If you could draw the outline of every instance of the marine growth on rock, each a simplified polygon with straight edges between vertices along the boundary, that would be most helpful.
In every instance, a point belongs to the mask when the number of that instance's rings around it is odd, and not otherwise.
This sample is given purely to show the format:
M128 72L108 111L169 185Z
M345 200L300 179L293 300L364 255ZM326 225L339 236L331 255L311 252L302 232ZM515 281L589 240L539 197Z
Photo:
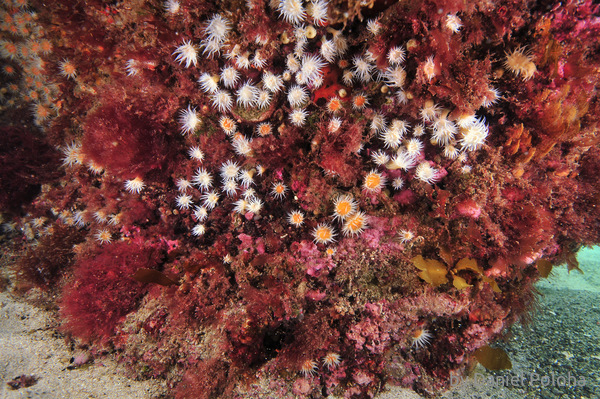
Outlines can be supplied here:
M96 355L109 350L131 367L132 376L167 380L172 397L183 398L324 397L330 394L355 398L374 397L388 382L431 396L449 387L450 375L467 371L477 350L502 337L511 325L526 317L536 301L533 283L546 276L550 264L578 268L574 255L581 246L600 244L599 118L600 10L593 2L473 1L432 0L407 2L299 0L87 2L4 0L0 7L1 105L0 175L3 248L15 254L2 286L55 310L64 334Z

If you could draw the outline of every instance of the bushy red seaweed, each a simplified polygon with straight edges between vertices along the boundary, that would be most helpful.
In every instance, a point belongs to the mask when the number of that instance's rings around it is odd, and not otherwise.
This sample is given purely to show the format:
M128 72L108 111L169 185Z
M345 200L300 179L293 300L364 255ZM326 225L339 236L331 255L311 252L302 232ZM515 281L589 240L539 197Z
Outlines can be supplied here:
M132 243L123 242L113 244L101 251L96 250L81 256L75 263L72 276L67 281L60 304L61 314L65 319L65 328L69 331L86 340L93 341L108 342L114 333L116 327L128 313L134 310L146 291L146 286L138 282L133 278L133 274L140 268L154 268L160 261L159 254L155 250Z
M106 169L109 173L125 179L139 176L145 177L155 169L164 169L167 164L168 157L173 155L171 139L164 134L165 126L156 121L156 115L150 112L150 103L138 102L111 102L107 105L100 107L87 116L83 125L82 152L88 161L96 164ZM112 98L124 97L128 93L115 91L106 94Z
M38 245L28 249L28 251L19 258L17 266L17 289L21 291L27 291L33 287L37 287L45 290L57 288L58 282L70 271L74 261L73 247L85 239L82 233L73 228L61 225L51 226L52 234L47 235L40 238Z

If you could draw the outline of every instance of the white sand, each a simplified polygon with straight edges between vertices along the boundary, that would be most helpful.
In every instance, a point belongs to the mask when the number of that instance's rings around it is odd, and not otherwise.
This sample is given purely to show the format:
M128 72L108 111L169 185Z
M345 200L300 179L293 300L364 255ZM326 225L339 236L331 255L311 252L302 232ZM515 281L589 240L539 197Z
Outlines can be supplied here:
M71 365L70 360L76 355L54 331L56 323L49 317L49 313L38 309L30 305L16 301L5 293L0 293L0 398L44 398L48 399L61 398L127 398L136 399L156 397L165 390L164 383L155 381L133 381L123 376L124 372L115 362L105 357L101 362L87 365L71 370L66 368ZM38 382L31 387L11 390L6 383L21 375L33 375L39 378Z

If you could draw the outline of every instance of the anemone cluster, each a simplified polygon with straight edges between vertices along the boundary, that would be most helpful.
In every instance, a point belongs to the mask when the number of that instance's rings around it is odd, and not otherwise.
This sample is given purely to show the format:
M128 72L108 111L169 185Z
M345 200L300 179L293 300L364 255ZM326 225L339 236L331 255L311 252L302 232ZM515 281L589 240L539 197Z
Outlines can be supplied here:
M216 14L204 22L201 40L185 39L173 53L176 62L185 68L196 67L201 59L217 59L210 70L195 70L199 87L210 101L211 107L217 113L220 127L230 140L233 158L222 161L220 168L220 194L212 187L219 184L205 167L199 167L194 175L180 178L178 188L182 193L176 200L178 209L189 209L195 199L186 193L193 183L202 191L200 206L196 206L194 216L201 223L217 205L221 194L232 199L231 209L250 218L260 213L264 202L254 188L254 177L271 181L271 191L265 194L280 201L285 198L288 186L282 180L282 171L266 171L260 160L252 151L252 138L275 134L270 119L273 106L289 108L288 123L297 127L305 127L310 116L318 116L327 134L344 136L347 125L353 123L359 113L368 111L372 114L366 137L353 152L366 159L362 190L367 194L376 195L390 183L393 189L402 191L413 178L431 184L441 181L446 172L425 157L426 136L429 132L431 145L439 146L445 159L467 162L467 153L476 151L485 144L489 129L484 120L473 113L464 112L453 118L449 118L450 111L427 99L416 115L387 114L369 106L370 97L382 97L389 106L401 108L410 101L404 89L408 84L404 64L410 62L404 45L394 45L382 54L376 55L365 44L356 46L353 57L349 57L349 44L343 30L325 29L329 24L327 15L328 3L324 1L310 2L305 10L303 2L280 2L277 8L280 18L294 25L293 37L284 41L289 44L267 61L260 36L256 39L257 48L244 48L231 37L232 23L224 15ZM348 194L339 195L333 202L334 208L333 218L343 222L341 229L344 236L359 234L368 227L368 214L358 210L358 203ZM180 132L186 135L201 129L202 119L194 105L190 104L179 112ZM337 80L329 83L345 85L320 106L310 101L323 86L326 74L338 69ZM312 230L315 243L326 244L334 242L337 232L328 222L323 221ZM446 18L446 28L455 34L460 34L461 22L457 16L448 14ZM422 66L429 82L436 76L434 57L430 55ZM291 225L298 227L305 221L301 210L289 210L287 218ZM487 97L482 98L482 105L490 108L500 97L498 91L490 87ZM367 30L375 37L380 34L381 26L376 18L367 22ZM198 224L191 229L194 236L206 232L205 224ZM193 156L197 147L191 147L188 153L197 161L203 161L203 155ZM260 162L253 168L243 167L237 162L249 164ZM336 177L336 171L324 169L322 173ZM348 211L339 214L338 208L346 206ZM416 121L414 128L404 117ZM470 170L466 165L462 172Z

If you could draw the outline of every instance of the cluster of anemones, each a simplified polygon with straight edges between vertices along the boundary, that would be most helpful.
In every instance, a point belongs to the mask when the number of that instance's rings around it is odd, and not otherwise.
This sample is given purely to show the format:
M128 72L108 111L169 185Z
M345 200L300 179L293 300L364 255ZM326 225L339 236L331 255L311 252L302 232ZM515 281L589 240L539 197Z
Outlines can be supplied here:
M322 362L323 366L330 370L334 369L339 366L342 362L342 358L338 353L334 352L329 352L322 358ZM316 375L317 371L319 367L317 361L310 359L306 359L302 364L300 368L300 372L307 377Z
M321 28L327 21L327 1L314 1L308 4L300 0L280 0L277 9L281 18L293 25L293 37L282 35L283 44L296 40L292 51L281 55L284 67L279 73L263 58L260 49L252 54L228 39L233 24L221 15L215 15L205 23L204 40L198 45L186 41L174 51L175 60L188 67L197 65L197 59L200 49L209 58L222 53L222 62L219 70L201 72L198 81L200 88L209 98L213 107L220 113L219 125L231 140L232 149L238 156L252 157L252 137L241 133L237 122L228 115L235 108L261 111L269 107L278 93L283 92L289 108L289 122L299 128L306 124L312 104L310 100L311 92L321 87L328 64L336 63L342 70L339 82L353 89L353 96L346 100L347 92L343 90L327 99L325 110L330 117L324 125L329 133L337 133L344 125L345 103L350 100L353 111L362 111L370 105L369 97L385 94L393 104L402 105L413 97L404 91L407 84L407 46L392 45L383 56L384 62L368 50L360 51L347 60L348 44L342 32L330 29L326 34ZM378 139L367 147L367 152L376 167L365 173L362 188L365 195L378 195L389 183L395 190L403 190L412 179L433 185L448 173L437 163L425 158L425 147L431 145L440 146L442 156L452 161L467 162L467 153L480 149L485 143L490 130L483 119L473 114L450 117L450 110L437 106L433 100L426 100L420 110L419 115L387 115L378 110L371 114L370 129ZM358 236L367 226L367 215L356 210L343 218L334 218L342 223L341 230L346 236ZM187 134L196 130L202 122L195 108L189 105L180 112L179 121L182 133ZM439 64L433 55L417 61L418 73L431 83L439 73ZM323 244L334 242L336 235L335 229L327 223L320 223L312 230L314 241ZM453 34L458 34L462 26L461 20L455 15L447 15L445 27ZM223 192L229 196L237 195L238 177L223 179ZM284 199L287 188L282 181L274 181L270 195L276 199ZM267 121L256 125L252 129L259 137L272 134L273 126ZM288 215L288 222L294 226L301 226L304 222L304 213L292 210ZM482 106L489 107L499 99L499 93L491 88L482 100ZM379 35L382 27L377 18L368 22L369 33ZM245 199L235 203L236 209L245 209ZM182 206L190 205L192 199L184 196ZM305 25L311 18L314 25ZM245 73L250 69L257 70L250 74ZM423 140L428 132L430 140ZM470 171L466 165L462 170Z
M483 146L489 133L487 123L473 114L453 119L449 118L450 110L441 108L431 100L427 100L422 107L418 118L407 118L421 120L413 127L408 120L395 116L388 120L388 116L376 111L370 122L370 130L381 140L369 149L372 161L381 171L373 170L367 174L363 188L369 191L379 191L385 183L385 173L392 176L391 184L394 189L400 190L404 188L407 181L413 178L428 184L433 184L440 180L444 175L434 162L425 159L425 144L423 137L427 131L431 132L429 143L442 147L442 155L452 160L466 161L468 152L475 151ZM376 65L381 65L372 54L367 51L363 56L355 56L352 61L354 68L343 73L342 80L349 87L357 82L363 85L362 90L368 89L368 82L375 80L385 82L385 91L395 95L393 100L400 105L410 100L404 91L407 73L402 66L406 59L406 53L402 45L390 48L387 54L387 66L384 70ZM491 89L489 96L482 100L484 106L489 106L497 100L499 94ZM448 19L453 31L458 31L460 27L455 17ZM429 71L433 58L426 60L424 70Z
M342 225L341 230L344 236L356 236L363 232L368 227L368 216L363 212L358 209L358 202L351 196L347 194L339 195L333 202L333 219ZM317 244L328 244L334 242L337 234L334 227L327 223L320 223L314 228L312 233L314 240Z
M203 48L206 56L211 57L225 49L223 64L218 71L201 73L198 79L199 87L209 98L213 107L221 113L217 124L230 139L233 151L239 156L252 157L251 138L240 132L241 127L229 114L235 107L260 110L268 107L276 94L284 90L291 110L289 118L292 125L303 126L307 116L306 107L309 103L309 90L322 85L325 62L318 54L308 54L301 51L309 39L314 37L314 32L303 26L297 26L295 30L296 45L294 53L288 54L285 60L286 68L280 75L265 68L267 62L260 58L260 52L256 52L252 58L238 44L230 43L227 39L231 25L229 21L220 15L214 15L205 25L205 39L199 45L186 41L174 51L175 60L186 67L197 66L199 49ZM221 168L222 192L229 197L237 197L239 186L246 191L233 203L234 211L258 213L263 204L257 197L257 193L250 187L254 175L262 175L263 169L259 167L248 170L242 170L232 158L224 162ZM191 179L180 178L177 183L179 190L183 192L176 198L176 206L181 209L190 209L196 199L185 191L196 185L202 191L211 189L213 178L208 170L201 167ZM203 122L196 108L191 105L180 111L178 120L182 134L187 135L197 130ZM218 199L217 192L211 191L213 197L204 196L204 203L194 211L195 218L201 223ZM321 20L326 17L327 2L312 2L309 8L309 13L317 24L322 24ZM277 178L272 184L270 194L272 198L280 200L286 196L287 186ZM257 124L252 130L259 136L266 136L272 133L273 128L268 121ZM287 218L291 225L300 226L304 223L304 213L292 210ZM261 71L261 79L257 82L244 78L246 70L251 68ZM285 12L304 5L298 3L282 1L280 9ZM192 147L189 154L192 160L203 161L203 155L199 148ZM368 102L365 97L357 100L358 108ZM354 231L363 231L355 222L350 224ZM193 235L205 231L199 228Z
M236 44L227 42L227 38L231 24L223 16L215 15L205 25L205 42L197 46L187 40L174 51L175 60L188 67L197 65L199 48L204 48L204 54L210 57L224 49L224 62L219 71L201 73L198 82L202 91L208 96L214 108L222 114L219 119L219 125L231 140L234 152L241 156L252 156L251 145L252 137L248 138L238 131L237 122L227 115L236 107L259 110L268 107L274 95L283 90L290 108L289 119L291 124L300 127L305 124L308 114L307 108L310 104L310 92L323 84L324 67L344 55L348 48L345 38L338 31L328 40L324 35L318 53L309 53L304 50L311 39L315 38L317 32L314 27L301 25L307 16L302 1L288 1L282 0L278 9L283 18L296 25L294 29L295 51L285 56L285 70L279 74L265 68L267 63L257 60L258 51L250 61L249 53ZM363 212L353 212L339 218L345 235L358 235L367 227L367 215ZM186 135L193 132L203 123L197 111L191 104L178 115L181 132ZM316 1L308 4L308 14L318 27L325 24L327 12L327 2ZM332 242L336 234L327 224L319 224L313 232L316 243ZM229 177L223 177L223 191L229 196L236 195L236 182L233 164L229 163ZM271 196L276 199L284 199L287 188L283 182L276 181L272 183ZM304 222L304 214L296 210L288 213L288 222L294 226L301 226ZM369 102L365 94L357 92L353 99L353 109L362 110ZM178 208L188 209L195 201L190 194L182 194L176 200ZM340 98L334 96L327 104L328 111L335 115L343 108ZM253 129L259 136L271 135L272 129L270 122L262 122ZM258 69L263 75L258 83L244 77L244 71L250 68ZM334 131L340 130L342 119L334 115L329 123L329 130ZM246 199L240 199L233 204L236 210L244 209ZM206 45L206 41L220 44L218 51L212 44ZM186 187L187 180L182 178L178 185ZM200 178L196 175L192 180L198 183Z
M43 31L36 22L36 15L26 7L26 3L11 5L3 4L0 9L0 32L3 38L0 42L0 58L4 59L1 71L6 77L7 85L0 89L0 103L9 106L14 106L20 100L31 104L31 109L35 124L42 127L52 118L56 116L59 108L56 100L59 87L49 78L58 74L64 78L73 78L77 75L74 64L66 59L54 64L48 61L52 51L52 45L50 41L43 37Z

